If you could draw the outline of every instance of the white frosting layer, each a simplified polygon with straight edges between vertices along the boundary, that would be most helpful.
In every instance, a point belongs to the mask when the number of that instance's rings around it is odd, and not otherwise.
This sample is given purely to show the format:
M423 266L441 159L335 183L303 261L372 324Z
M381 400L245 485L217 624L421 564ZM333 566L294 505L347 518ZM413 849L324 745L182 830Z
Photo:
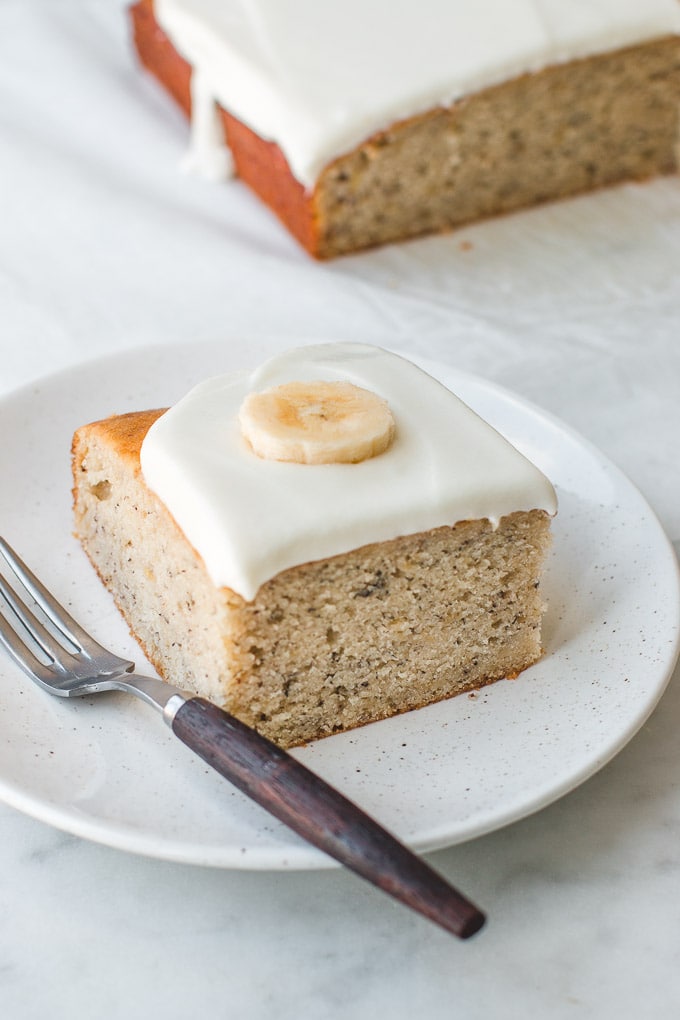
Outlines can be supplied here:
M344 0L330 4L319 0L154 0L157 18L179 51L205 78L215 99L264 138L277 141L297 178L310 188L324 165L395 121L453 101L479 89L555 63L603 52L680 31L680 6L676 0L418 0Z
M551 484L538 469L440 383L408 361L374 346L338 343L303 347L274 358L251 374L241 373L216 377L199 385L154 424L142 445L141 458L145 482L159 496L203 560L215 585L228 587L250 601L263 583L288 567L342 553L366 544L471 519L489 518L495 525L502 516L518 510L542 509L553 515L557 501ZM255 455L240 434L237 413L245 394L294 380L347 380L375 392L388 401L396 422L396 439L385 453L357 464L303 465L262 460Z

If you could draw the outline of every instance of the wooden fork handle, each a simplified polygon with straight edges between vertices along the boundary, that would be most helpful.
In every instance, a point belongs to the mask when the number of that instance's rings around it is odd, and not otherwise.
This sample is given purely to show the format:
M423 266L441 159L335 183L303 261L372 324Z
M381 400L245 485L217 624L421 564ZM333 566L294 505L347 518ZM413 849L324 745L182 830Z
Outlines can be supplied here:
M468 938L484 924L484 915L442 877L353 803L281 748L209 702L197 697L188 700L178 709L171 724L175 734L207 763L244 793L308 841L384 891L461 938Z

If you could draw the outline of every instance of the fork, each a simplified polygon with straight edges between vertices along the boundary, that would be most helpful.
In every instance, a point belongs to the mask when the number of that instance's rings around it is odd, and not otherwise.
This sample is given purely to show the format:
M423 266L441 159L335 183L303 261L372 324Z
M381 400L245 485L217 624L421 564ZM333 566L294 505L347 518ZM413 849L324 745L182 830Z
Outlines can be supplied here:
M210 702L159 679L134 673L135 664L102 646L78 624L0 536L0 553L9 569L12 585L0 573L0 643L22 670L47 692L64 697L86 696L114 690L133 694L158 710L175 735L226 779L313 845L387 893L459 937L468 938L482 927L485 916L446 880L351 801L281 748Z

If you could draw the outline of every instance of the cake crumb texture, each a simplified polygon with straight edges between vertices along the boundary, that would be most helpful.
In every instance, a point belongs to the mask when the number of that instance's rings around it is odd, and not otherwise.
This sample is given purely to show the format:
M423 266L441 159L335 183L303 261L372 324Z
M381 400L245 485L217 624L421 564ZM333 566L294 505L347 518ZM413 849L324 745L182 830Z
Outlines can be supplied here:
M325 169L315 195L323 237L321 254L332 255L413 235L427 233L628 180L640 180L677 171L680 130L680 40L670 38L549 68L472 95L448 107L394 126Z

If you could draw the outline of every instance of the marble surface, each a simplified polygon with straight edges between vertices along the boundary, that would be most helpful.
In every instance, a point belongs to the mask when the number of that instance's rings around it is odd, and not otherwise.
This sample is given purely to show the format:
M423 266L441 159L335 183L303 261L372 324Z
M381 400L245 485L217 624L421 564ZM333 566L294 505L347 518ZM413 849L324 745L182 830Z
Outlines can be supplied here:
M266 337L282 347L326 337L382 343L491 378L554 412L604 450L642 490L678 551L680 538L680 491L676 444L680 429L680 188L678 178L625 187L431 239L316 266L239 185L216 187L185 178L176 170L187 138L183 119L133 63L122 4L116 0L4 0L0 7L0 192L3 212L0 234L0 397L47 374L126 348L222 338L227 349ZM589 782L540 813L486 837L431 855L431 862L489 911L488 927L468 944L458 942L341 870L273 873L202 869L138 857L79 840L0 805L0 1004L7 1020L210 1016L261 1018L500 1018L672 1018L680 1007L680 750L680 689L677 672L656 711L624 750Z

